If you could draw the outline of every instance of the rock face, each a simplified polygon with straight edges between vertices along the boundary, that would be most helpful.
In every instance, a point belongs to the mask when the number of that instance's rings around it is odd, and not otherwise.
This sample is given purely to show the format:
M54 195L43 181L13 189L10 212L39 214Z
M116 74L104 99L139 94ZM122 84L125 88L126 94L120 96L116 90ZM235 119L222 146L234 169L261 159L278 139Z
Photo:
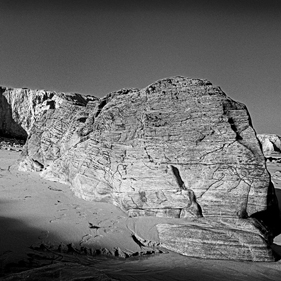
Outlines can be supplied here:
M201 223L203 219L219 225L225 235L214 234L212 227L206 228L204 236L201 240L201 250L190 252L183 250L182 244L188 244L191 240L186 234L189 230L188 226L181 227L182 231L172 226L159 227L161 241L167 248L171 247L183 254L201 257L223 258L214 251L207 255L201 253L207 240L226 241L227 232L242 224L246 227L237 231L235 243L242 248L251 249L245 254L232 254L233 249L226 250L230 259L271 260L272 255L268 248L271 238L279 231L276 212L278 208L276 198L265 163L265 159L245 105L234 101L225 95L219 87L213 86L208 80L184 78L179 76L160 80L141 90L135 89L125 89L111 93L101 99L78 96L48 93L34 106L41 94L37 93L24 96L24 89L21 96L27 103L26 109L29 117L25 119L21 116L17 121L29 134L20 165L20 169L41 171L43 177L69 184L76 195L87 200L111 202L132 216L147 215L193 220ZM258 255L252 255L253 249L258 243L261 248ZM256 237L257 242L249 243L249 232ZM180 243L179 247L174 247L173 237ZM248 234L246 242L242 239L244 230ZM225 243L218 243L223 249ZM252 228L257 230L254 234Z
M214 258L219 259L242 260L265 261L270 260L271 253L269 249L267 249L267 243L261 236L258 230L250 220L236 220L232 221L223 219L219 222L210 221L205 221L203 219L186 225L170 224L158 224L157 227L162 246L168 249L182 254L188 256L195 256L202 258Z
M265 156L268 156L272 154L273 153L281 153L281 137L275 134L258 134L257 136L262 145L262 149Z
M30 130L30 134L26 147L26 160L35 162L42 166L44 177L72 184L75 194L87 200L99 200L111 202L133 215L140 214L179 217L220 216L223 211L224 216L237 217L245 217L266 209L269 178L263 155L251 124L249 115L245 106L230 99L217 87L212 86L210 82L202 80L178 77L159 81L142 90L125 90L113 93L102 99L86 104L76 104L71 100L65 100L57 107L44 111Z

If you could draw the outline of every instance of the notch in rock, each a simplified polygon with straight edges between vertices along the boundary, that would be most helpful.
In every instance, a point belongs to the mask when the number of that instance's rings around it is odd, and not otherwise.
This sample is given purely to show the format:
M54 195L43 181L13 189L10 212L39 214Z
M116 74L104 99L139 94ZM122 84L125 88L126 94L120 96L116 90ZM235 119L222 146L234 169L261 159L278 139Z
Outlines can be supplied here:
M98 106L97 113L96 111L95 118L98 117L98 116L101 112L102 108L107 104L107 99L103 99Z
M230 125L232 130L235 132L236 136L236 140L238 141L243 139L239 133L239 132L236 126L233 118L231 116L230 118L229 116L228 121Z
M174 175L176 179L177 183L179 187L179 191L188 195L190 203L188 204L186 208L182 209L180 216L180 218L183 212L184 214L184 209L192 214L196 217L203 217L202 209L200 205L198 204L194 191L191 189L186 187L184 182L181 177L179 171L175 166L171 165L171 168Z
M174 167L176 166L171 165L171 168L174 175L176 179L178 185L181 190L183 190L181 189L187 190L187 189L180 175L178 168Z

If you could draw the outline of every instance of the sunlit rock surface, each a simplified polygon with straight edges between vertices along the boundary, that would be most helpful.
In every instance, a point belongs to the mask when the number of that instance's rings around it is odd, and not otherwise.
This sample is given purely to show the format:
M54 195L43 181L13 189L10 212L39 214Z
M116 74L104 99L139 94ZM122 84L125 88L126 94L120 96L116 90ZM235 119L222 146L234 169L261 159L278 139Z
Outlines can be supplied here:
M132 216L147 215L190 219L202 224L202 219L220 224L219 231L223 235L215 234L216 224L203 229L199 228L194 232L189 228L182 229L174 226L159 226L160 239L167 248L173 248L183 254L187 254L185 245L193 245L193 234L200 241L213 241L220 249L224 249L228 255L219 255L219 250L207 255L200 243L188 255L203 257L221 258L225 257L246 260L272 260L273 256L268 248L274 235L279 232L279 222L276 213L277 203L274 191L265 163L265 159L245 105L232 100L218 87L213 85L207 80L187 78L179 76L160 80L143 89L124 89L109 94L101 99L93 98L85 98L80 95L50 94L36 104L37 111L33 114L31 110L27 111L32 116L29 126L21 125L29 134L19 169L40 171L43 177L69 184L76 195L87 200L111 202ZM225 245L230 243L229 233L242 223L243 227L236 231L234 246L226 249ZM253 233L256 229L255 237L252 242L248 233ZM240 250L233 252L236 244ZM20 120L19 124L28 124ZM260 253L254 255L255 249ZM229 222L221 224L225 219Z
M280 154L281 152L281 137L275 134L258 134L257 136L260 142L261 142L263 153L264 151L265 156L269 156L272 154Z

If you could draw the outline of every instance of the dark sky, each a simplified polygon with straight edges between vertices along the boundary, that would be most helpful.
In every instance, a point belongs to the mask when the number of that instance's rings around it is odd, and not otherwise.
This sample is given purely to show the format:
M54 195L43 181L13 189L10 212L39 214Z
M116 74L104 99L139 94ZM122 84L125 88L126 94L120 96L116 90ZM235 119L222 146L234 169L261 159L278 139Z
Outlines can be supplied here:
M265 0L199 0L171 1L159 0L111 0L71 1L49 0L0 0L0 84L15 87L25 87L91 94L101 97L111 91L126 87L142 88L159 79L176 75L182 75L195 78L206 78L216 85L220 85L229 96L246 104L251 114L254 126L258 133L276 133L281 135L281 13L281 1Z

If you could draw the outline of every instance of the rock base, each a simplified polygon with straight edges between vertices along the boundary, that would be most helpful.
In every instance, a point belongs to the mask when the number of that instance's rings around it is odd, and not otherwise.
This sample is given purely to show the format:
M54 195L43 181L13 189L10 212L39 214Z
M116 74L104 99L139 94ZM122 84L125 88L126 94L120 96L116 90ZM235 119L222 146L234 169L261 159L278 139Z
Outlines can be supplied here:
M264 236L252 223L252 221L248 219L243 220L239 219L233 223L225 220L220 222L215 222L202 219L186 224L181 225L177 224L158 224L157 228L161 245L169 250L179 253L186 256L210 259L238 260L249 261L274 261L275 257Z

